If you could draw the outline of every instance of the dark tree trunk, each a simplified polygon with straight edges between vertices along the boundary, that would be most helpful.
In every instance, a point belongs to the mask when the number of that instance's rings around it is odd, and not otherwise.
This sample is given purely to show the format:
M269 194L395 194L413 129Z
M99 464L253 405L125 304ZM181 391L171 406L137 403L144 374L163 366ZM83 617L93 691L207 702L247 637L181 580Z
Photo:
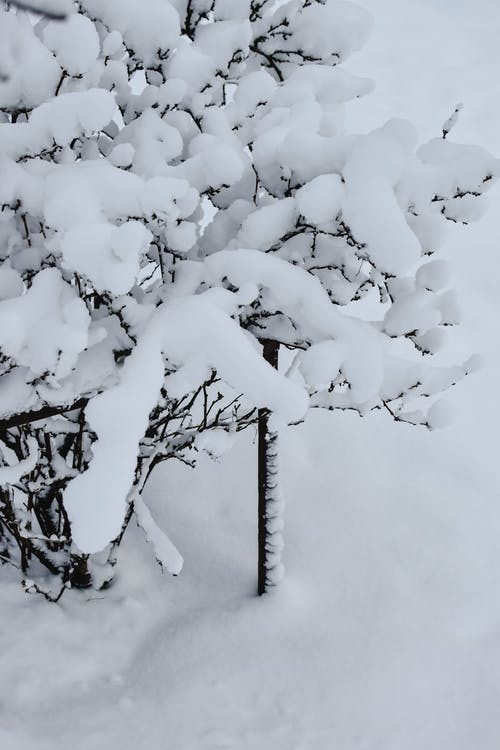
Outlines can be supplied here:
M90 571L88 555L74 555L71 559L73 566L70 577L70 581L72 588L82 589L89 588L92 584L92 576Z
M262 595L280 579L282 570L281 561L282 537L281 533L282 525L281 517L282 503L279 490L278 469L278 435L269 428L270 412L266 409L260 409L258 413L258 595ZM263 340L263 355L267 362L277 369L279 352L279 343L271 340Z

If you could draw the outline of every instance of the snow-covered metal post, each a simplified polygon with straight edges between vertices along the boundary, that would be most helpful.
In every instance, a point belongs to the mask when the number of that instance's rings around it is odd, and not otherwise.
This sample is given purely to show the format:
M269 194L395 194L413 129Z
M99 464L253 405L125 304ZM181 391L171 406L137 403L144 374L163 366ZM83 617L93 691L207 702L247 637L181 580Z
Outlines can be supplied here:
M281 532L283 527L282 515L283 505L279 479L278 433L270 427L270 412L266 409L260 409L258 415L258 596L264 594L269 588L278 583L283 574L283 567L281 561L281 553L283 546L283 540ZM267 339L263 343L263 356L267 362L277 369L279 356L279 342Z

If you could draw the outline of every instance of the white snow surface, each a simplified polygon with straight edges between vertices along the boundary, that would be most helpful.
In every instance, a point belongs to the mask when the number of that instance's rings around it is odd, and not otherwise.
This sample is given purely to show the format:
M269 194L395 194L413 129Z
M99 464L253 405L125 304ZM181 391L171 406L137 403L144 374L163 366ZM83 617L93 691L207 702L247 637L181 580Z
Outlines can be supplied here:
M0 746L8 750L233 750L498 750L500 683L500 519L498 461L500 405L496 396L500 375L497 294L500 189L491 194L492 210L481 223L451 236L446 249L465 315L462 330L453 337L453 353L474 348L485 355L485 366L451 393L458 414L453 427L433 433L394 423L382 413L362 419L351 414L314 411L302 427L288 429L283 437L282 471L287 499L285 563L288 577L272 596L255 599L256 528L255 447L249 432L219 464L203 458L198 472L170 463L154 474L145 498L154 519L186 557L185 569L177 579L161 575L139 530L130 529L121 553L119 580L110 592L66 593L58 606L25 595L4 567L0 585ZM351 69L376 78L376 92L355 104L349 114L355 127L368 131L394 115L412 120L423 138L437 136L459 100L465 104L449 138L480 143L497 152L500 112L497 91L499 9L496 0L442 0L357 0L375 15L375 31L365 50L350 60ZM442 267L421 272L418 285L422 292L446 281ZM434 407L434 420L446 422L445 409ZM126 3L131 20L139 3ZM123 33L139 33L130 20Z

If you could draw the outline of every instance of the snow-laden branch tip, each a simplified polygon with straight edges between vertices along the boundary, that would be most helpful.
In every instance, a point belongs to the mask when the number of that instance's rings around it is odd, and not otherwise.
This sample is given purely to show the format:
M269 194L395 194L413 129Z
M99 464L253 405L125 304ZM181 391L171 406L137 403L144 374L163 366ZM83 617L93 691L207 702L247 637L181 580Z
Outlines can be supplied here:
M450 132L457 124L460 113L463 108L463 103L458 103L450 116L444 123L442 127L442 138L445 139Z
M171 574L175 576L179 575L183 567L183 558L175 546L166 534L157 524L153 518L149 509L145 504L141 497L137 495L134 501L134 510L137 522L139 526L145 534L148 542L152 544L156 558L161 567L166 569Z

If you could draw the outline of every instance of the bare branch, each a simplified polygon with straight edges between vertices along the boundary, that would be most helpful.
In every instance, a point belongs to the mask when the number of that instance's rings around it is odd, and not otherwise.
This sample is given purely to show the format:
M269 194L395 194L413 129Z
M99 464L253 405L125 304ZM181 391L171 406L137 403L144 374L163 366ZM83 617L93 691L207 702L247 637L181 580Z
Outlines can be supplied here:
M23 412L4 419L0 419L0 431L4 431L11 428L28 424L57 415L68 413L77 409L84 408L90 399L84 397L79 399L71 405L53 406L45 406L40 409L27 412Z

